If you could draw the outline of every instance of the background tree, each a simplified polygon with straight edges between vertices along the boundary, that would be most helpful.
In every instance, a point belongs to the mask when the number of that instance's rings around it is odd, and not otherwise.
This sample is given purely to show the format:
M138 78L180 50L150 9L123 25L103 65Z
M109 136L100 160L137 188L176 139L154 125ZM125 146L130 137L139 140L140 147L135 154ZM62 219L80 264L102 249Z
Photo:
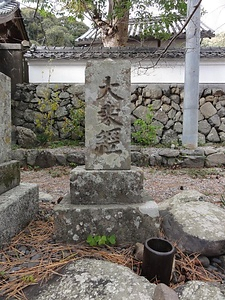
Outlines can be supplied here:
M43 11L37 11L31 8L22 9L22 13L27 32L32 43L39 45L56 46L75 46L75 39L88 30L88 26L81 22L76 21L75 17L69 16L60 16L56 17L56 16L49 12Z
M160 24L154 23L155 28L149 27L148 34L153 32L156 38L159 33L161 38L163 31L166 32L171 23L183 17L186 13L186 0L60 0L56 2L52 0L23 0L36 3L40 7L51 11L56 10L60 10L62 14L65 10L75 17L83 19L85 17L89 19L96 27L100 29L103 45L107 47L114 46L126 46L128 37L128 24L130 16L141 19L145 19L147 22L151 20L153 16L152 9L157 9L160 20Z
M214 37L210 39L205 39L203 40L201 45L204 47L225 47L225 32L222 32L218 34Z

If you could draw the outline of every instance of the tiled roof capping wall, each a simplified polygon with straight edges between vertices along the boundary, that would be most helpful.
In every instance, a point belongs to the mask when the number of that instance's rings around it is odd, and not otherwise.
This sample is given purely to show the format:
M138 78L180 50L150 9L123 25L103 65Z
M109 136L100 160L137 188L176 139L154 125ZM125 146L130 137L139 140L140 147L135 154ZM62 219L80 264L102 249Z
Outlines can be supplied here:
M128 59L143 58L151 58L156 59L163 53L163 49L143 48L132 47L110 48L106 48L102 47L96 48L75 47L71 48L67 47L35 47L28 51L24 56L29 59L67 59L74 59L78 60L89 59L103 59L108 58L115 59L124 58ZM200 54L200 58L225 58L225 48L202 48ZM179 58L183 59L185 56L185 49L169 49L162 57L174 59Z
M14 12L18 9L19 5L18 2L11 0L0 0L0 19L1 21L1 17L5 17L5 16Z
M159 18L155 18L150 21L150 22L146 20L135 19L131 19L129 22L128 29L128 33L129 39L135 39L140 40L144 33L148 29L151 24L159 23L162 23L163 30L172 36L176 34L181 31L185 23L185 19L182 19L172 23L167 29L160 20ZM76 40L78 46L87 43L92 42L95 40L99 42L100 38L100 31L96 28L90 28L88 31L78 38ZM210 38L214 36L213 30L208 27L208 26L201 22L200 26L201 32L201 38L206 38L206 37ZM179 38L184 38L185 33L185 29L184 28L183 32L184 33L179 36ZM148 37L144 38L148 40Z

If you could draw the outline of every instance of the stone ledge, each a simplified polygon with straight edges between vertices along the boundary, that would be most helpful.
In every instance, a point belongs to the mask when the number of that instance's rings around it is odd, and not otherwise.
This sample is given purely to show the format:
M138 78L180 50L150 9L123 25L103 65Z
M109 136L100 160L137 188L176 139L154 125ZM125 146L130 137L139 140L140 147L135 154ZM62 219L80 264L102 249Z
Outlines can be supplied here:
M68 194L54 209L55 235L57 240L69 243L80 242L86 240L89 234L96 235L108 235L115 234L117 238L117 243L127 243L144 242L146 238L153 236L158 236L159 232L159 214L157 205L154 201L150 201L142 203L128 205L75 205L70 203L70 197Z
M225 166L225 147L203 146L193 150L187 150L182 148L178 149L163 148L162 152L162 148L148 147L144 148L138 147L131 151L131 164L139 167L158 166L170 167L173 166L193 168L206 167L221 167ZM73 148L64 147L56 149L45 149L46 157L55 156L56 159L51 159L51 163L46 164L46 167L50 167L54 165L84 165L85 161L85 152L84 148ZM11 151L11 158L20 161L20 165L24 166L28 165L33 166L38 166L36 158L42 151L43 154L43 149L19 149ZM51 155L47 154L51 152Z
M6 244L10 243L11 238L21 231L34 217L38 210L38 186L35 184L30 184L22 184L0 195L0 233L1 231L0 240L0 248Z

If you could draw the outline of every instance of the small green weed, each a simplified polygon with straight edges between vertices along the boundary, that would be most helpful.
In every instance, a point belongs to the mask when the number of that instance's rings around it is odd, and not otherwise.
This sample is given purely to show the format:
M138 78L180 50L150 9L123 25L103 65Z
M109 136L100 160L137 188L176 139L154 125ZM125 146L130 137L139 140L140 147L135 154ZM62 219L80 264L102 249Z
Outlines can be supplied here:
M144 146L148 146L154 144L156 141L157 131L158 127L152 124L153 116L152 108L149 104L148 109L149 110L148 113L146 115L146 120L140 119L135 120L134 125L136 131L132 133L132 137L133 137L135 142L139 144Z
M109 245L115 245L116 243L116 238L114 234L110 236L105 236L104 234L103 236L97 235L93 235L95 236L90 235L88 236L86 241L90 246L94 246Z
M72 108L70 111L70 116L64 120L63 131L65 133L70 133L72 137L76 140L84 141L85 133L84 125L85 121L85 103L81 100L79 100L79 108Z
M25 275L27 276L23 276L22 279L24 282L30 283L34 283L35 281L35 279L33 275Z
M5 272L4 271L0 271L0 277L5 278Z

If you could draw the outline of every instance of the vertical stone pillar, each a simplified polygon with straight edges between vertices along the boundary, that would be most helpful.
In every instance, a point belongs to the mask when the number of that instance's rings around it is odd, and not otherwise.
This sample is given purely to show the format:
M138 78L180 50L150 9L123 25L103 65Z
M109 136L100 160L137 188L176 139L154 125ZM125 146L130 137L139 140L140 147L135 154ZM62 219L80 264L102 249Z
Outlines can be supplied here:
M7 161L9 158L9 153L11 149L11 82L10 78L5 75L1 73L0 74L0 164Z
M94 170L126 170L130 169L131 160L130 157L130 73L130 61L122 61L119 63L108 59L101 62L97 61L92 61L87 63L85 78L85 100L86 104L85 115L85 145L87 150L86 155L85 168L88 170L96 169Z
M0 234L0 249L6 244L10 242L11 238L17 234L21 230L30 222L38 211L38 186L34 184L20 184L20 166L18 161L10 160L11 142L11 82L10 78L0 72Z
M130 61L113 61L109 59L104 61L96 61L88 62L86 67L85 104L85 141L86 149L85 166L76 167L71 171L70 182L70 194L66 197L54 208L55 214L55 235L58 240L69 242L79 242L87 239L87 235L101 235L116 234L118 243L143 241L146 237L157 236L159 228L158 220L159 214L156 206L145 193L143 187L143 171L139 168L131 166L130 141Z

